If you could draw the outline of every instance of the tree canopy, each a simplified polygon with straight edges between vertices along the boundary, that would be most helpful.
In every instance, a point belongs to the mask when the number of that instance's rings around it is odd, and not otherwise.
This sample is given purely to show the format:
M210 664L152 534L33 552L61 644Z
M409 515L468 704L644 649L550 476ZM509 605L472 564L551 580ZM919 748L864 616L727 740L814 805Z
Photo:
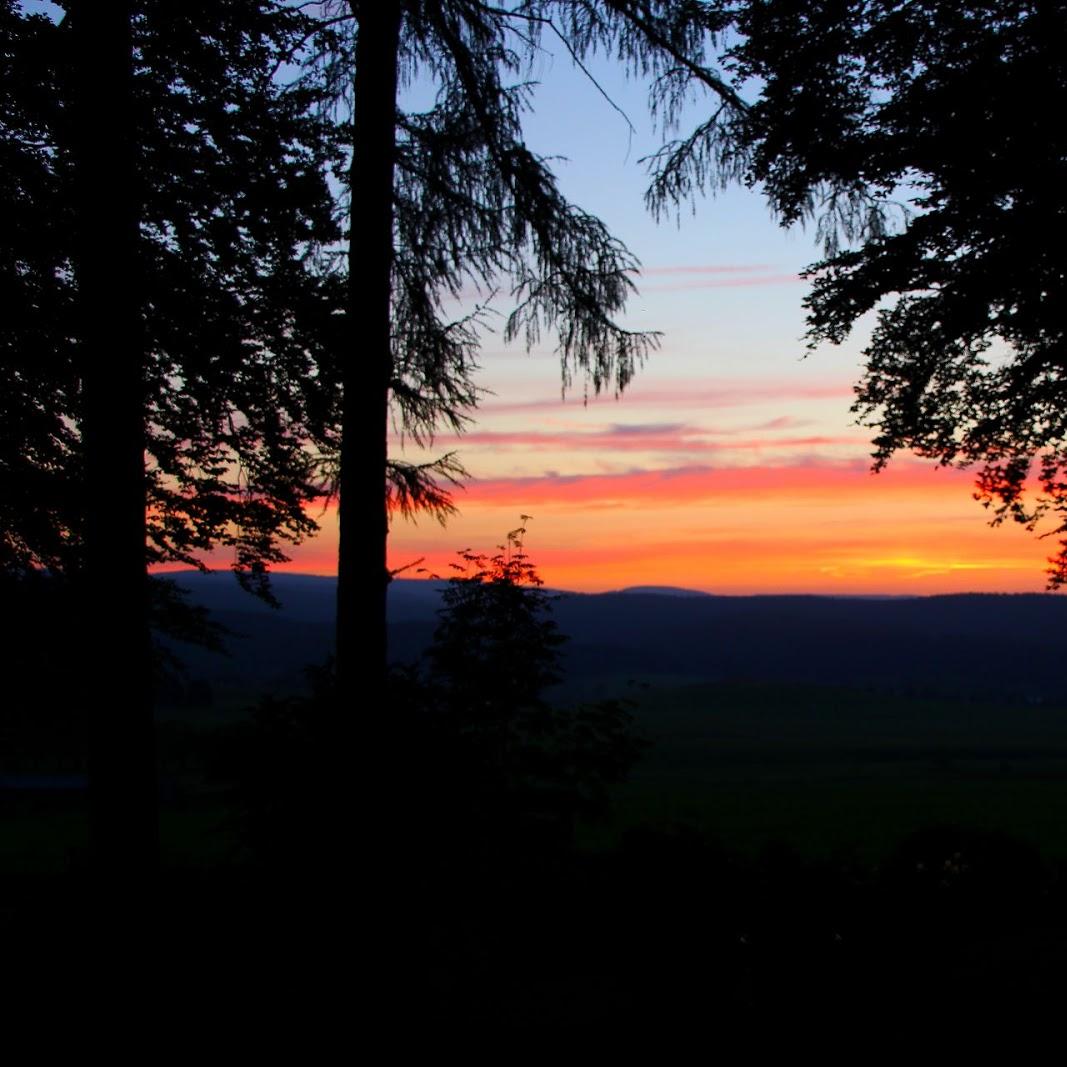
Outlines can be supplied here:
M155 623L186 637L198 630L172 587L145 579L147 564L201 565L208 551L228 546L241 581L267 596L266 569L316 526L305 505L325 488L336 419L335 342L344 284L321 265L317 253L339 237L329 176L344 154L336 129L319 107L323 94L310 78L288 85L279 74L316 25L300 8L264 0L125 0L108 4L65 0L61 19L26 15L13 0L0 0L0 187L9 207L0 226L0 293L6 312L0 338L0 577L36 576L39 570L69 578L71 626L38 637L58 648L68 674L79 679L78 703L88 729L89 810L100 931L121 931L122 951L139 952L156 850L150 599L155 599Z
M963 5L940 0L825 0L804 6L749 0L738 4L713 4L716 18L731 10L736 36L723 55L736 85L756 94L743 122L731 125L723 142L748 183L762 187L783 224L817 218L826 256L807 271L813 284L807 302L810 342L842 342L867 312L875 315L854 411L876 434L874 460L880 469L897 450L908 449L946 465L979 466L976 497L994 511L994 523L1009 516L1034 528L1046 514L1057 516L1051 533L1067 534L1067 345L1064 180L1067 176L1067 135L1059 118L1067 98L1067 76L1061 46L1067 27L1064 5L1020 0L991 0ZM1051 562L1051 585L1067 583L1066 538ZM678 169L691 180L701 161L692 155L681 158Z
M468 550L462 553L442 594L443 607L429 656L435 674L446 683L451 701L468 715L489 720L506 716L516 709L542 704L542 690L560 680L560 647L564 640L551 616L550 599L524 548L526 529L525 525L507 533L506 543L492 556Z
M315 252L339 238L328 177L343 153L333 125L317 110L318 96L310 81L286 86L274 75L313 25L303 13L263 0L227 4L145 0L133 6L134 106L140 238L136 267L145 352L144 385L149 538L146 562L200 565L203 553L219 545L233 548L235 569L248 580L283 557L282 544L301 540L316 528L304 505L324 488L335 409L332 369L342 282L322 269ZM8 71L2 101L2 190L10 206L0 238L0 290L9 313L0 332L2 563L66 571L79 564L83 507L79 490L83 399L77 363L74 172L79 117L69 21L23 15L14 0L0 4L0 32Z

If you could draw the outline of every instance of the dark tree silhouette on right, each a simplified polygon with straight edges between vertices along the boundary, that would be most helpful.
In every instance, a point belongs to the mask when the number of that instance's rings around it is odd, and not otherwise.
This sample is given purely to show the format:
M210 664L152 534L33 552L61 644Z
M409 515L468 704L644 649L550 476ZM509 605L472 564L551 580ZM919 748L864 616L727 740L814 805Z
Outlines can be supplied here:
M1035 529L1054 516L1049 532L1064 537L1049 569L1051 586L1067 583L1067 428L1063 416L1067 379L1067 215L1062 192L1067 174L1067 131L1060 119L1067 99L1064 41L1067 13L1063 5L1006 0L961 4L940 0L820 0L802 5L754 0L715 2L700 5L709 28L732 27L719 56L738 90L753 98L744 112L714 114L684 139L664 147L648 200L655 210L672 209L699 189L737 177L762 190L783 225L815 220L825 256L806 271L813 284L806 300L810 345L843 342L866 313L876 315L853 410L862 424L873 428L876 470L903 448L946 465L978 467L976 498L993 511L994 525L1010 517Z
M784 222L820 212L827 256L808 270L813 283L807 302L810 344L843 342L862 315L876 309L876 324L865 350L866 365L853 409L861 423L876 429L874 467L882 468L896 450L910 449L943 465L978 466L976 498L993 511L994 525L1010 517L1034 529L1043 517L1056 516L1052 534L1067 535L1067 254L1067 214L1063 194L1067 173L1067 130L1060 119L1067 101L1067 72L1062 45L1067 29L1064 5L1002 0L963 5L936 0L816 5L748 4L738 26L745 38L732 55L736 76L765 83L743 133L751 156L750 180L761 183ZM1062 540L1049 570L1051 587L1067 583L1067 539ZM1026 493L1031 477L1038 493Z

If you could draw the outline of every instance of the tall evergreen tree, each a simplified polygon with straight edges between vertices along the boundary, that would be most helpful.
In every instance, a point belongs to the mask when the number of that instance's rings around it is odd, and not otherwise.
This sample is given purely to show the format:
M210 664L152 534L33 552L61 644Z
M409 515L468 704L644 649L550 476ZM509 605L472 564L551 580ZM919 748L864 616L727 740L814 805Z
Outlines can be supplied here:
M546 34L559 39L577 62L600 49L658 80L658 114L670 126L695 84L714 93L731 116L741 105L738 96L704 63L707 26L687 5L659 2L520 2L501 5L475 0L388 0L326 4L328 33L321 46L333 81L349 102L352 127L349 341L344 358L344 439L338 483L341 521L338 597L338 673L343 704L352 703L359 686L382 676L385 665L386 546L390 515L422 506L448 514L447 480L462 473L451 457L418 468L386 454L389 419L422 443L442 424L460 429L476 398L471 376L478 345L478 315L450 322L444 307L468 285L486 294L507 286L514 300L503 335L533 345L549 330L556 334L565 385L577 371L595 388L622 390L655 342L655 335L627 330L616 319L631 292L635 260L598 220L562 197L546 160L529 150L523 139L522 116L531 103L531 86L521 80ZM409 112L397 107L397 87L418 78L434 87L435 103L425 111Z

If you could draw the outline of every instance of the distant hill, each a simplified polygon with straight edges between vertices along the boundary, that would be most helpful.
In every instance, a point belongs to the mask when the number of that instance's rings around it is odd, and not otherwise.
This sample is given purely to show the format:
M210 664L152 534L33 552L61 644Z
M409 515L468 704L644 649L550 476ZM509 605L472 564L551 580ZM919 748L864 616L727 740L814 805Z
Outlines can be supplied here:
M707 593L673 586L630 586L617 591L623 594L649 594L680 597L706 597L712 595Z
M336 577L280 573L271 576L272 591L281 604L280 611L241 589L233 575L227 572L200 573L193 570L160 576L173 580L188 593L192 601L216 612L236 612L287 618L291 620L332 624L335 615L336 593ZM440 605L440 590L447 583L440 581L395 580L390 586L390 621L430 618Z
M1067 703L1067 599L1051 595L980 594L888 599L788 596L721 597L671 588L637 587L608 594L558 594L553 601L555 620L570 640L565 647L568 686L588 692L623 687L627 680L762 681L864 686L895 693ZM272 581L282 609L272 609L242 591L229 574L171 576L233 633L228 658L183 646L174 649L188 663L188 675L234 691L254 684L277 690L303 685L302 667L325 659L331 643L335 579L279 574ZM397 579L390 588L390 641L394 658L413 660L432 638L443 583Z

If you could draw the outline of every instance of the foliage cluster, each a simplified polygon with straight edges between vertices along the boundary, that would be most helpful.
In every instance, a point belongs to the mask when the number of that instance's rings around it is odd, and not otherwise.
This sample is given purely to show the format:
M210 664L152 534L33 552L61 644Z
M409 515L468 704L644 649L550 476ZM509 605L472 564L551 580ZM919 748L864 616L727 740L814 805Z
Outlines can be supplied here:
M1067 142L1060 116L1067 98L1063 49L1067 12L1062 5L1003 0L961 4L938 0L823 0L802 6L769 2L714 5L736 9L737 39L726 54L735 82L758 87L757 97L734 132L748 183L759 185L784 224L816 216L827 255L807 271L813 282L807 301L810 343L841 343L869 312L875 317L854 410L863 424L876 429L874 465L882 468L895 451L908 449L946 465L978 466L977 498L994 511L994 523L1010 517L1034 529L1044 516L1056 516L1051 534L1067 535L1067 428L1063 417L1067 362L1067 272L1064 268L1065 212L1061 192L1067 173ZM1067 543L1064 539L1049 572L1053 587L1067 583ZM1035 498L1025 491L1030 477L1039 490Z
M521 526L494 555L463 551L443 592L439 623L421 662L392 669L384 699L369 703L370 713L384 717L389 752L376 754L396 766L393 797L378 799L395 807L410 845L432 852L473 849L496 858L523 850L566 847L576 818L599 816L607 807L611 786L622 781L644 748L626 708L617 700L564 708L550 702L547 691L560 678L564 638L551 617L551 600L524 548ZM345 790L323 779L337 763L333 752L337 695L331 670L312 671L313 693L309 698L265 701L258 706L250 739L235 750L250 843L259 855L339 847L317 837L329 823L322 810Z
M322 455L330 451L336 404L333 372L343 291L339 279L321 270L314 251L340 238L329 180L343 158L343 138L321 112L322 90L310 78L286 87L271 75L315 25L305 12L263 0L227 3L142 0L134 6L132 86L140 228L136 270L144 352L143 375L148 505L147 562L200 565L202 553L219 545L233 549L235 569L248 580L284 557L279 545L300 541L317 527L304 506L326 486ZM0 2L0 48L5 58L5 90L0 101L0 190L8 206L0 246L0 299L8 310L0 335L0 564L70 572L79 566L83 535L82 463L83 385L79 368L76 165L77 86L70 20L24 15L15 0Z
M466 799L486 818L500 819L502 832L509 817L554 820L568 831L575 815L597 813L606 803L609 786L623 778L641 750L625 709L616 700L564 709L551 705L545 691L561 677L563 637L551 616L551 600L524 548L525 526L509 532L506 541L493 556L464 550L443 593L440 621L427 654L428 682L425 688L432 734L443 730L452 740L454 770L459 770Z

